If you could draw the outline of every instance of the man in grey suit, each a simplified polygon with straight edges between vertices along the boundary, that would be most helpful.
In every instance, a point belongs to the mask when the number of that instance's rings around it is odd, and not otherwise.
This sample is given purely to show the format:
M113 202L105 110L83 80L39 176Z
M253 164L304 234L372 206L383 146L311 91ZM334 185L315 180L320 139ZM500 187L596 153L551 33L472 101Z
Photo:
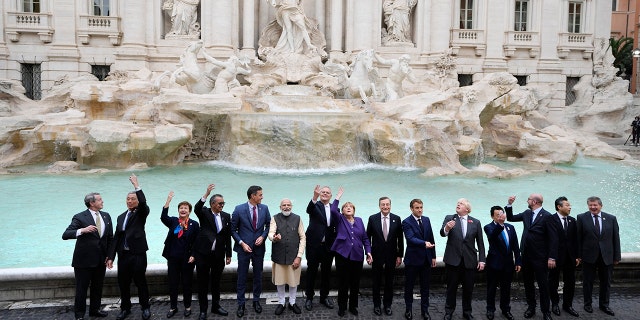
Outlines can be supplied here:
M462 296L463 316L466 319L473 319L471 302L476 270L480 271L484 270L485 264L485 251L483 237L483 230L480 221L468 215L471 211L471 205L467 199L462 198L457 201L456 210L456 214L452 215L447 215L444 219L440 234L443 237L447 237L447 242L443 259L446 265L447 283L445 309L445 320L450 320L455 309L456 305L456 296L458 284L462 281L462 288L463 292Z
M613 268L613 265L618 264L621 258L619 227L615 216L601 211L602 207L602 200L598 197L592 196L587 199L588 211L577 216L578 250L578 258L583 264L583 280L584 310L589 313L593 313L592 302L592 292L597 269L600 286L599 291L599 308L605 313L611 316L615 315L609 306L610 287Z

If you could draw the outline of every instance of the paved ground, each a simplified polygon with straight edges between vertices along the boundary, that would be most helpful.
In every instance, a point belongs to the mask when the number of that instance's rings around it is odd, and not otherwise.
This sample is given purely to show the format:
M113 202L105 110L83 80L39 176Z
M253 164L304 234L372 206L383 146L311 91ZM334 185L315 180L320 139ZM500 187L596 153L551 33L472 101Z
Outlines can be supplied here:
M30 320L53 319L74 319L73 300L46 300L44 301L28 301L0 304L0 319ZM577 288L579 295L575 300L574 307L580 314L580 319L640 319L640 285L616 284L612 289L610 306L616 313L615 317L608 316L596 308L592 314L586 313L582 308L582 301L581 288ZM302 308L303 299L299 298L298 302L303 310L302 315L296 315L287 310L280 316L274 316L275 305L272 301L275 296L274 292L268 292L263 295L263 312L258 316L248 304L244 319L334 319L338 318L336 309L330 310L317 303L317 297L312 311L308 312ZM356 317L348 313L343 319L403 319L404 307L403 299L398 291L394 300L393 315L377 317L373 313L373 307L368 290L364 288L359 303L360 315ZM429 311L434 320L444 318L444 289L441 285L432 289L430 301L431 305ZM479 286L474 290L473 313L475 319L485 319L485 302L483 297L486 287ZM153 297L151 307L152 319L166 319L166 313L169 308L167 297ZM520 287L514 288L512 303L512 312L516 319L523 319L523 315L526 305L522 299L524 295ZM109 312L109 316L103 319L114 319L119 312L117 299L103 299L104 309ZM236 303L233 295L226 295L221 305L230 312L228 319L237 319L235 315ZM181 311L171 319L197 319L198 312L197 301L193 302L193 314L188 318L184 318ZM138 306L134 305L132 315L126 319L141 319L141 313ZM460 307L460 291L458 297L458 307L453 319L462 319L462 313ZM414 317L419 315L419 301L414 301ZM576 319L568 315L563 314L559 317L554 315L554 319ZM539 309L534 319L543 319ZM209 319L225 318L209 314ZM503 319L498 311L495 320ZM593 305L597 307L597 296ZM335 291L331 295L335 296Z

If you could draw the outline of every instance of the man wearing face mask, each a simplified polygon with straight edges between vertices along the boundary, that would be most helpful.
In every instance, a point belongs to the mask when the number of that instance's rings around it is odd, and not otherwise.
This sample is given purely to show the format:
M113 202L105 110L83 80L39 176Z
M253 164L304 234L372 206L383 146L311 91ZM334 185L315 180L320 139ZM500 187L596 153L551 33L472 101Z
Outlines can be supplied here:
M301 314L301 310L296 304L296 297L297 287L300 282L301 270L300 265L302 256L304 252L306 244L306 237L304 227L299 215L292 213L292 201L286 198L281 200L280 207L281 212L275 215L271 220L268 234L268 238L272 241L272 282L277 286L278 302L275 311L276 316L282 314L285 309L286 302L285 291L285 286L289 285L289 303L288 308L296 314Z

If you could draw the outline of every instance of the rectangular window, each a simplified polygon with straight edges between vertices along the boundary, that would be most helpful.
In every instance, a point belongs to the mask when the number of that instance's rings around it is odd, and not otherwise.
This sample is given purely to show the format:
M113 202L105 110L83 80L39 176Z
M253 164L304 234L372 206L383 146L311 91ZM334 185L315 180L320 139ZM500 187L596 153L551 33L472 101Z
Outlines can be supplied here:
M104 81L107 76L109 75L110 71L110 65L91 65L91 73L98 78L99 81Z
M93 15L98 16L109 16L110 14L109 0L93 0Z
M566 92L565 105L568 106L574 103L576 99L576 95L573 89L574 89L575 85L577 85L580 80L580 77L567 77L566 84Z
M613 12L617 11L617 0L612 0L612 10Z
M568 32L573 33L580 33L582 28L581 21L582 15L583 5L582 1L570 1L569 4L568 28Z
M460 5L460 29L473 29L473 0L461 0Z
M473 75L471 74L458 74L458 79L459 85L460 87L469 86L473 84Z
M528 31L528 20L529 0L516 0L515 5L515 12L514 31Z
M21 64L22 78L22 84L25 89L25 95L29 98L33 100L41 100L41 64Z
M38 13L40 13L40 4L41 0L23 0L23 12Z

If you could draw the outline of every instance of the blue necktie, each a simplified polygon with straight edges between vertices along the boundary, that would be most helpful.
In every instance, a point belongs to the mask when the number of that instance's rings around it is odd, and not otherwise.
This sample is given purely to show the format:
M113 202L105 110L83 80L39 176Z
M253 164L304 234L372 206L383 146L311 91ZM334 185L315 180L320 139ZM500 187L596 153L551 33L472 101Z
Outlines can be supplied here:
M501 233L503 240L505 243L507 250L508 252L509 250L509 243L507 237L507 236L504 230Z

